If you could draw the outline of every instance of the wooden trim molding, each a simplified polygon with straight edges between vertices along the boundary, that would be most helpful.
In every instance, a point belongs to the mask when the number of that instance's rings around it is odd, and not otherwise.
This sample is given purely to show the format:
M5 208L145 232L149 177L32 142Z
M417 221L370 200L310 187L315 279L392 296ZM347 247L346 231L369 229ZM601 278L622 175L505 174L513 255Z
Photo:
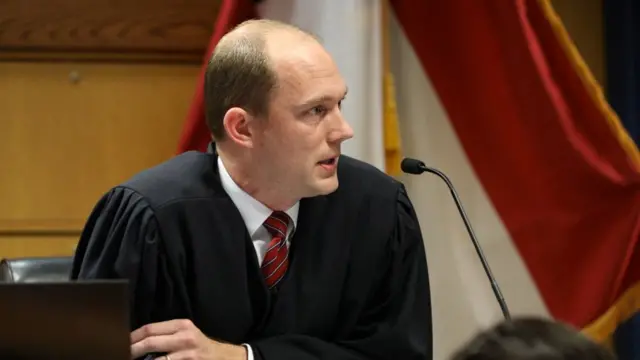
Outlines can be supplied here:
M65 62L82 63L122 63L133 64L137 63L152 64L202 64L204 51L195 53L150 53L134 52L130 53L94 52L68 51L68 52L32 50L34 51L8 50L0 48L0 62L34 62L61 63Z
M220 0L91 0L2 0L0 4L0 60L62 60L109 61L193 62L200 63L207 47L220 5Z
M84 227L85 220L75 219L30 219L18 220L14 219L10 220L4 220L0 219L0 236L13 235L79 235Z

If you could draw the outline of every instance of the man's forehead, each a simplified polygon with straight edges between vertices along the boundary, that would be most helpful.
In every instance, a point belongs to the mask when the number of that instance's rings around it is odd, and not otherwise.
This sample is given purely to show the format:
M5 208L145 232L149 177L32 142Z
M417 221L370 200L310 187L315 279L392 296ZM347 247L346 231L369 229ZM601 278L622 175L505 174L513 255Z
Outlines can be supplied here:
M324 66L302 62L291 62L289 63L282 63L277 68L276 72L278 79L278 84L279 92L293 98L323 97L330 98L341 97L346 90L346 85L342 77L334 66Z
M272 64L275 71L279 78L286 81L299 82L305 80L326 78L339 76L337 68L332 58L322 49L318 47L314 49L307 47L295 47L272 57Z
M308 92L324 92L328 96L337 96L332 93L340 93L345 86L336 65L331 56L315 38L295 33L282 32L268 36L267 50L271 65L277 77L279 92L288 96L308 96Z

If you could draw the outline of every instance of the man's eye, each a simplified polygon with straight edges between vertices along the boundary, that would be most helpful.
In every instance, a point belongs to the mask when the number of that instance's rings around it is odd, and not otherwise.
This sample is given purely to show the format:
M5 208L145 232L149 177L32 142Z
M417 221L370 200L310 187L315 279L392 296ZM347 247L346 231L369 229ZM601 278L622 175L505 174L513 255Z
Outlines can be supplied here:
M310 114L314 116L320 116L324 115L327 111L326 107L322 106L316 106L310 110Z

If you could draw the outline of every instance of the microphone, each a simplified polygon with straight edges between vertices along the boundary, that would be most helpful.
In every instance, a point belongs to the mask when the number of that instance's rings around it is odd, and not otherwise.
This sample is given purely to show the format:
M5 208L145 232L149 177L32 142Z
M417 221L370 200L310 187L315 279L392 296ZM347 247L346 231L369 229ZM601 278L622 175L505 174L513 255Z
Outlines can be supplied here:
M444 173L437 169L428 167L420 160L409 158L404 158L401 163L401 167L402 171L408 174L418 175L427 172L434 174L441 178L447 185L452 195L475 249L484 269L485 273L491 284L493 292L499 304L505 319L510 321L511 317L507 305L504 299L497 282L491 271L478 241L469 221L465 211L454 187L451 181Z

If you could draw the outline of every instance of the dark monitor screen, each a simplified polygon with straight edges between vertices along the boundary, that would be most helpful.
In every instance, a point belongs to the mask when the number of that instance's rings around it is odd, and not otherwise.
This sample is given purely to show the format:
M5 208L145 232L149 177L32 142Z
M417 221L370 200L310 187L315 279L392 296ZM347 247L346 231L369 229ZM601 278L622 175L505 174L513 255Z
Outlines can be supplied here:
M55 360L59 359L72 360L130 360L129 317L127 282L123 281L91 281L48 283L0 283L0 359L31 360Z

